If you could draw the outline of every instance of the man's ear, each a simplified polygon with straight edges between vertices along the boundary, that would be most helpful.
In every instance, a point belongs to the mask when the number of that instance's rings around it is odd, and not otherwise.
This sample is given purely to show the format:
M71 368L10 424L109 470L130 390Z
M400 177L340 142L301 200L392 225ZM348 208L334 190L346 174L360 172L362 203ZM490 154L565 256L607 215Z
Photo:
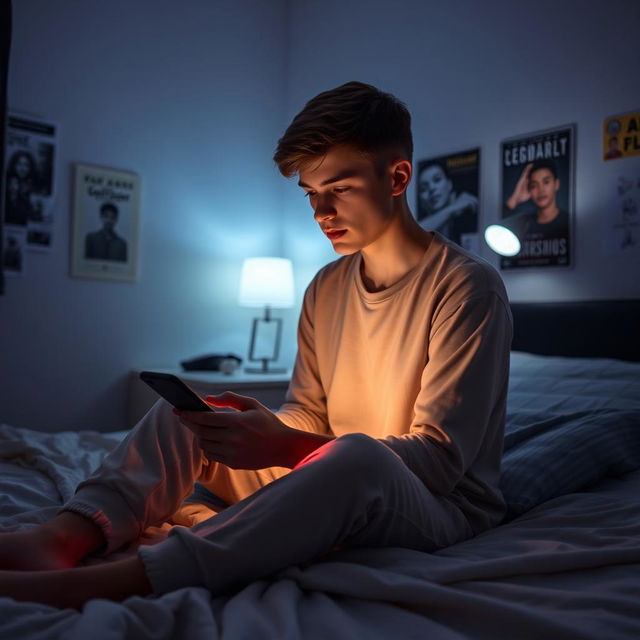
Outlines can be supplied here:
M398 159L392 163L390 167L391 183L391 196L397 196L402 195L406 190L410 182L412 174L412 163L406 159Z

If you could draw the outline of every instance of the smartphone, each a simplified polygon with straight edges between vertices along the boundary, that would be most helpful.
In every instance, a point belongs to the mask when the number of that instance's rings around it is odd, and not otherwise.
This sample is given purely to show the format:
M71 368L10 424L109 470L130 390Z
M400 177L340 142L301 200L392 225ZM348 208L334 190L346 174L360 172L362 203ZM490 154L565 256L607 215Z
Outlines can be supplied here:
M213 411L212 407L205 402L202 398L183 381L178 377L172 374L147 371L140 372L140 378L160 395L177 409L187 411Z

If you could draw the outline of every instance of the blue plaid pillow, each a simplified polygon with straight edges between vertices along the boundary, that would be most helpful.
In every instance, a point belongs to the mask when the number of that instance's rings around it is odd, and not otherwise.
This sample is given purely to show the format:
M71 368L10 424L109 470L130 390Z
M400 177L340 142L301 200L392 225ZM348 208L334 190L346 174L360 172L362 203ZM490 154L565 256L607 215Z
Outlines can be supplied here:
M549 499L588 487L608 475L620 475L640 468L640 412L601 409L563 414L542 414L521 410L508 415L501 475L501 489L507 503L507 519L511 519Z

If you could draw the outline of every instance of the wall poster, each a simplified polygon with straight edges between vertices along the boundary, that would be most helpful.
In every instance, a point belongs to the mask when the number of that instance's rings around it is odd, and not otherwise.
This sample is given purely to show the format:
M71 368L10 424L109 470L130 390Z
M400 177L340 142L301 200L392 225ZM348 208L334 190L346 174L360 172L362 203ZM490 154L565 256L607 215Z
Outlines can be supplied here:
M72 243L71 276L107 280L136 281L138 269L138 240L140 184L139 178L135 173L78 163L74 169L73 239Z
M605 119L603 125L603 158L605 161L638 155L640 155L640 111L638 111Z
M422 227L431 231L435 230L470 251L478 254L478 218L480 159L480 148L473 148L461 152L424 159L418 162L417 197L416 217Z
M500 256L501 269L517 269L535 267L568 267L572 265L574 206L575 154L575 125L572 124L508 139L501 143L502 185L502 225L509 227L519 238L522 248L517 255L510 257Z
M5 207L4 220L7 235L11 239L10 254L15 256L18 250L22 250L21 265L25 257L23 249L27 248L43 251L51 251L54 215L55 181L55 156L57 141L57 125L34 118L10 112L7 119L5 162ZM15 264L15 257L10 259Z

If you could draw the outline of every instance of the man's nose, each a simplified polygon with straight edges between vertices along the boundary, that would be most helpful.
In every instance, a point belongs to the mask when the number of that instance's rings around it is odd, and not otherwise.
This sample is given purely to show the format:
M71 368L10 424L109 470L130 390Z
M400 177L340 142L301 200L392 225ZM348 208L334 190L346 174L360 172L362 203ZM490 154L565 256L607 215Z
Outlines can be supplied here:
M315 204L314 218L318 223L322 220L326 220L334 218L337 214L335 208L331 199L326 197L318 197Z

